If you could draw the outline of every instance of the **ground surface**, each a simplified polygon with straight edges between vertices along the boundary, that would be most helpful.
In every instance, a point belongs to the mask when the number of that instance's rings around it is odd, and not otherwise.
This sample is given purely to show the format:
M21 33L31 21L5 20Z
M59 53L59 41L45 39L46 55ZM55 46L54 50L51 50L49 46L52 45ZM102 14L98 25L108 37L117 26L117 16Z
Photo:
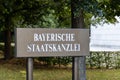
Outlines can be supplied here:
M35 67L34 65L34 71L33 76L34 74L34 80L72 80L72 72L71 68L67 68L66 70L66 68L62 69L64 68L61 69L57 68L53 68L39 67ZM7 64L5 61L1 60L0 61L0 80L26 80L26 69L24 64L21 64L21 62L17 64L16 63L12 64L11 61L7 61ZM86 73L87 75L87 80L120 80L120 69L108 69L110 70L106 69L108 70L104 69L87 69Z

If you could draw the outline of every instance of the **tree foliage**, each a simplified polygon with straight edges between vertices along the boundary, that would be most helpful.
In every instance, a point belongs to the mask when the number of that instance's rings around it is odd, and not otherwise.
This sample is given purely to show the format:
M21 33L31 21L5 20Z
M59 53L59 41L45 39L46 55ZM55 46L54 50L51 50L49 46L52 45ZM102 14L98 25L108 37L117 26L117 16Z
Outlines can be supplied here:
M74 14L75 16L79 16L79 10L83 10L84 12L85 22L87 25L92 24L96 24L101 22L106 23L112 23L117 22L117 19L114 17L118 16L118 17L120 16L119 11L120 13L120 1L118 0L74 0L74 4L76 5L75 8ZM92 20L90 19L93 18ZM94 19L93 17L94 15Z
M7 46L5 47L10 46L10 41L7 41L11 39L10 34L10 31L13 31L15 27L33 27L58 28L63 28L70 27L71 25L71 4L74 4L74 17L80 16L79 11L82 10L84 14L84 18L86 26L88 26L88 28L91 23L95 24L100 22L101 21L108 22L112 22L112 23L116 21L115 16L120 16L120 1L118 0L11 0L1 0L0 3L0 30L2 31L6 31L5 34L5 35L9 35L10 36L6 36L6 42L5 42ZM94 20L91 20L91 19L94 15ZM10 50L6 51L9 52L9 51Z
M71 3L73 3L75 5L74 16L78 16L79 14L79 10L84 10L84 16L86 20L84 21L86 22L94 16L96 18L98 23L101 19L102 20L109 22L114 22L116 21L115 16L120 16L119 11L120 13L120 1L118 0L72 0L74 1L70 0L11 0L3 0L1 1L0 2L0 29L3 30L7 27L5 25L8 21L11 26L11 29L13 29L13 27L19 26L21 25L26 27L25 25L29 26L28 25L28 24L30 25L33 27L39 27L37 26L32 26L33 25L38 25L42 27L48 26L47 27L53 26L54 28L55 26L60 27L64 26L65 27L69 27L71 22L70 19L71 21ZM53 25L50 25L51 24Z
M0 12L1 10L0 19L1 27L2 27L1 29L5 28L4 24L5 25L6 24L5 19L6 17L10 17L11 23L12 26L15 27L12 25L15 25L19 23L19 25L24 24L24 25L27 24L28 25L33 24L31 25L36 24L42 25L45 24L41 22L46 22L50 24L51 23L57 24L56 26L58 27L59 26L66 25L64 26L70 25L69 20L70 22L70 6L68 5L69 1L70 0L59 0L61 1L53 0L11 0L13 1L9 0L3 0L5 1L0 1ZM54 21L56 22L55 23L51 21L50 20L50 19ZM58 25L57 22L56 21L58 21L59 24Z
M11 0L13 1L9 0L1 0L0 3L0 29L1 31L5 31L5 36L6 34L5 41L5 53L6 55L4 56L9 56L9 55L11 51L10 52L11 35L11 31L13 31L15 27L41 27L52 28L56 28L64 25L65 26L71 25L70 24L69 20L70 18L70 8L68 8L69 6L67 4L68 0L66 0L64 3L64 0L63 0L59 2L55 0Z

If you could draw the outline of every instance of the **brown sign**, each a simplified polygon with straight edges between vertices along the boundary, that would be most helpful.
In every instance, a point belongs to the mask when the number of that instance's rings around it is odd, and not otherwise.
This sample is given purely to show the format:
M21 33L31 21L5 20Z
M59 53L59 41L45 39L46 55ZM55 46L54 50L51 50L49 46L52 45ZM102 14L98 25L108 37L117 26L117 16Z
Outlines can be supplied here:
M60 56L84 56L89 55L89 30L87 29L49 29L33 28L16 28L15 33L16 31L16 38L15 43L16 41L15 45L16 57L43 57Z

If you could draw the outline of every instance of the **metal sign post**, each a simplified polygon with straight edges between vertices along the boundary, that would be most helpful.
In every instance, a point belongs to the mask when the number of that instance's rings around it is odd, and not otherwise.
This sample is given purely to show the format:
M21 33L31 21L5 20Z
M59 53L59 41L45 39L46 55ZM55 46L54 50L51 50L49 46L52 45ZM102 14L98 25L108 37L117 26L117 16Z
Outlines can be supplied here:
M86 80L86 66L85 61L86 57L84 56L80 56L79 59L79 70L78 68L79 72L79 76L80 78L78 79L82 80Z
M86 60L85 56L81 56L79 57L74 57L73 60L73 66L72 64L73 68L71 69L73 69L72 76L72 80L86 80L86 71L85 58Z
M26 80L33 80L33 58L27 58L27 65L26 68L27 66L26 70L27 74L26 76Z

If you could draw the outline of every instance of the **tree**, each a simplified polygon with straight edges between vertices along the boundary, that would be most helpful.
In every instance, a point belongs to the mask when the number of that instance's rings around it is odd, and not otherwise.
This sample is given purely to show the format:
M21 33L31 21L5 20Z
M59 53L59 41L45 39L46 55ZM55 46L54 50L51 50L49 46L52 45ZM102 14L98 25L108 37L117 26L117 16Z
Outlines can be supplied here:
M84 18L85 22L85 24L89 24L87 25L92 24L97 24L102 22L105 23L113 23L117 22L117 19L114 17L118 16L119 17L120 16L119 11L120 13L120 5L119 7L120 3L118 0L84 0L81 2L76 2L76 6L77 10L75 12L76 16L79 14L77 14L79 9L83 9L84 10L83 14L84 13L85 20ZM94 15L94 19L93 20L91 19Z
M116 21L115 16L119 16L118 11L119 13L120 9L118 9L120 5L120 1L119 3L117 0L112 1L114 0L103 0L105 1L101 0L103 1L99 0L73 0L71 1L72 7L71 5L72 9L72 28L84 28L86 27L84 23L85 22L85 18L86 14L87 14L91 15L89 17L91 18L93 16L100 20L103 20L107 22L112 22L112 23ZM83 56L79 57L76 57L72 60L74 60L74 63L72 64L76 64L74 66L75 68L74 69L76 74L75 75L73 74L74 77L73 80L75 79L76 80L80 79L81 80L86 80L86 76L84 75L85 73L84 68L85 70L84 66L85 68L85 57ZM81 72L77 71L80 70L81 70ZM115 3L117 4L115 7ZM91 22L90 20L89 22ZM80 77L82 78L79 78Z
M81 9L78 7L77 6L79 5L75 5L80 2L80 3L84 0L78 0L80 1L76 0L72 0L71 5L72 20L72 28L79 28L77 29L81 28L85 28L84 19L83 9ZM86 80L85 71L85 56L80 56L82 57L73 57L73 79L71 80Z
M4 31L5 33L5 56L4 54L5 58L5 59L9 59L11 56L10 57L11 53L11 44L10 46L11 40L11 30L12 32L16 24L22 24L20 25L24 24L28 25L29 24L36 24L40 19L40 18L44 13L44 11L46 11L45 13L49 12L48 11L47 9L49 8L50 4L49 5L49 0L44 1L42 0L11 0L13 1L9 0L4 0L0 1L0 27L1 31Z
M5 59L9 59L11 56L11 44L10 46L11 40L11 32L13 32L14 28L17 27L48 27L50 28L50 26L55 28L56 26L58 27L64 25L68 26L70 24L68 20L69 20L68 17L71 14L67 11L70 11L70 7L69 9L67 5L68 4L63 4L64 0L63 0L59 2L56 0L11 0L13 1L9 0L2 0L4 1L0 1L0 30L5 32ZM69 1L70 0L66 0L66 3ZM62 6L64 7L59 7ZM67 14L69 13L69 15ZM62 21L64 22L61 22Z

